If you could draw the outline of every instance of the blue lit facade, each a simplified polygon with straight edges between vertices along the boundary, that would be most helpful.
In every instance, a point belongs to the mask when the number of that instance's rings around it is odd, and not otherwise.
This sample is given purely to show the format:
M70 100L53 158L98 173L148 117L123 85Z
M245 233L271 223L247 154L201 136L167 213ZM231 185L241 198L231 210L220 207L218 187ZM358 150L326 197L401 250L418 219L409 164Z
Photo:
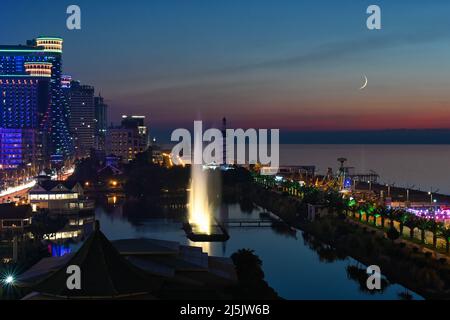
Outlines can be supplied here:
M0 78L0 94L1 98L0 105L0 128L20 128L39 129L39 112L40 110L39 101L45 102L40 100L40 96L45 93L48 81L34 77L20 78L22 77L10 77L6 79Z
M35 163L37 159L38 153L36 149L37 147L37 139L36 130L32 129L22 129L0 128L0 169L14 169L24 164Z
M27 43L23 46L0 46L0 128L11 129L31 129L36 130L38 138L37 143L46 159L53 155L70 156L73 150L71 137L68 130L67 121L68 109L61 82L62 56L62 39L56 38L41 37Z
M67 244L61 243L58 244L54 243L50 243L52 244L48 244L48 250L49 254L53 257L61 257L67 254L70 254L72 251L71 247Z
M68 75L62 75L61 79L62 95L63 95L62 108L63 117L65 124L63 125L67 128L68 128L70 134L70 127L71 111L69 101L70 103L70 96L72 77ZM71 149L70 154L74 154L75 144L74 138L71 133L70 136L70 147Z

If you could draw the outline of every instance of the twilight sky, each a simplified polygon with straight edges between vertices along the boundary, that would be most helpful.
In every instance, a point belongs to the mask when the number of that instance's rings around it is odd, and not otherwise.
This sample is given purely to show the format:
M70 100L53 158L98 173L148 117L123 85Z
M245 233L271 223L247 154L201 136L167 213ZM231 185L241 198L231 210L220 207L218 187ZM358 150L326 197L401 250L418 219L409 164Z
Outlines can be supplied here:
M110 104L110 121L117 122L122 113L146 114L153 128L160 130L192 125L193 119L201 119L217 125L224 114L234 127L279 128L291 131L391 129L400 128L450 128L450 1L350 0L333 1L315 0L149 0L110 1L102 0L39 0L2 0L0 44L19 44L39 35L60 36L65 39L64 56L64 72L85 83L94 85ZM379 4L382 10L382 31L371 31L366 28L366 7L371 4ZM66 7L77 3L82 9L82 31L66 30ZM368 88L359 91L364 73L369 78Z

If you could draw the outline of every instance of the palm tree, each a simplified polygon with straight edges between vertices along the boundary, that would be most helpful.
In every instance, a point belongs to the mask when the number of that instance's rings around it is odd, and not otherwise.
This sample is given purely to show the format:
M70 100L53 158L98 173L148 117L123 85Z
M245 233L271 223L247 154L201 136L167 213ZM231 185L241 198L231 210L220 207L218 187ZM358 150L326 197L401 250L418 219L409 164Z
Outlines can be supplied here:
M372 219L372 223L375 227L376 225L376 214L377 216L376 206L372 203L366 203L367 223L368 222Z
M444 224L440 224L439 231L439 235L445 240L446 244L446 252L447 254L450 253L450 228L446 227Z
M377 227L377 221L378 215L377 211L373 211L372 213L373 219L373 226L376 227Z
M403 235L403 230L405 222L406 222L409 215L409 213L408 213L402 209L397 209L399 210L395 210L396 219L395 220L399 222L399 229L400 235Z
M351 212L353 220L356 216L357 211L358 213L358 207L360 207L356 204L358 203L355 203L349 207L350 212Z
M381 220L381 224L382 228L384 228L385 220L387 216L387 208L384 206L380 206L376 208L375 214L380 216Z
M361 223L363 221L363 217L364 207L361 203L359 206L358 204L357 212L359 213L359 217L358 218Z
M429 227L429 220L425 218L421 217L419 220L418 226L421 231L421 243L424 244L425 242L425 232Z
M366 202L360 205L360 211L359 209L360 215L360 221L362 221L362 214L364 211L365 221L366 222L370 221L369 220L370 212L369 208L369 204Z
M389 208L389 209L386 210L386 216L390 221L390 228L393 228L394 226L394 221L396 217L396 214L394 209Z
M398 214L399 220L398 220L400 224L400 234L403 235L403 229L405 225L405 224L408 220L408 219L411 214L402 209L400 210L399 210L397 214Z
M328 202L328 205L331 206L334 211L339 215L345 214L346 216L349 209L350 208L347 200L343 198L341 194L340 193L335 191L332 191L327 195L328 199L326 198Z
M400 236L400 234L395 227L390 227L390 228L386 233L387 237L393 242L399 238Z
M419 225L419 220L415 215L411 214L408 214L406 220L404 223L406 227L407 226L410 230L410 233L409 238L412 240L414 237L414 229L418 227Z
M437 222L434 220L429 220L428 226L428 230L432 232L433 234L433 248L436 248L437 244L437 234L438 232L441 228L442 223L438 222Z

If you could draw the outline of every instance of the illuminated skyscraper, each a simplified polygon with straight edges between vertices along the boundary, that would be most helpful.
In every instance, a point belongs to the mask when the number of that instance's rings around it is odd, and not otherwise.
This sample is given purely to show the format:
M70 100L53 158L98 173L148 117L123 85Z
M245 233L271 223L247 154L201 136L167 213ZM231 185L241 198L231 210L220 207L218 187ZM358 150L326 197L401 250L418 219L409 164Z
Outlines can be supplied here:
M102 96L94 97L95 113L95 148L98 150L105 151L105 139L108 125L107 122L107 114L108 106L104 103L104 99Z
M64 98L63 105L63 112L66 124L70 132L70 126L69 128L70 122L70 104L69 106L70 98L70 91L71 87L72 77L68 75L62 75L61 80L61 85Z
M22 165L26 165L36 163L40 154L37 150L37 139L36 130L30 129L18 129L0 128L0 169L14 169Z
M41 37L27 42L27 45L11 46L0 46L0 88L1 92L0 115L0 128L9 129L31 129L36 131L38 148L47 158L52 155L69 156L72 151L72 141L67 127L65 101L61 84L62 46L63 42L62 38ZM24 140L31 141L28 138Z
M69 105L70 111L69 128L74 139L75 153L77 157L88 157L91 149L94 148L95 128L94 86L82 85L77 81L72 81L71 83Z

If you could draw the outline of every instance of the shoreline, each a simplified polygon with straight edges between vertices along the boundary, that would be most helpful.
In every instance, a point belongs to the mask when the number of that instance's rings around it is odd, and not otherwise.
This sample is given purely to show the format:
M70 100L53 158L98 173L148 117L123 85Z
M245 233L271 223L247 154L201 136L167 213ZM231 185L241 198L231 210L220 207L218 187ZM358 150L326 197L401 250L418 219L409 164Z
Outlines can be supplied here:
M313 222L302 221L298 219L292 220L275 208L269 208L254 197L254 193L251 193L255 204L273 213L291 226L316 238L323 243L331 246L351 258L365 265L369 265L376 264L380 266L382 273L390 282L399 284L423 297L425 299L450 299L450 292L443 290L439 291L434 288L427 288L419 280L427 282L424 278L431 273L434 280L429 281L429 286L438 286L443 277L446 284L447 277L437 272L433 267L439 265L442 272L446 271L450 274L450 269L448 263L448 258L446 265L441 265L439 261L433 261L434 259L427 260L426 253L420 252L414 252L405 246L404 248L398 243L391 242L384 236L384 231L377 229L369 231L371 227L361 224L356 230L349 221L340 220L338 217L328 217L322 220L317 220ZM383 252L378 256L360 254L357 250L348 245L347 241L351 238L355 241L365 245L373 242L376 235L371 233L376 231L383 234L382 238L378 235L378 240L382 244L381 248L374 248ZM331 221L335 228L341 227L346 228L348 233L343 235L338 232L332 235L318 231L321 226ZM264 190L272 193L278 197L283 198L283 195L272 191ZM413 273L415 272L423 275L419 278ZM287 202L295 202L290 199L286 196ZM405 273L401 274L399 270L406 269ZM351 219L346 216L346 220ZM438 279L434 279L437 275Z

